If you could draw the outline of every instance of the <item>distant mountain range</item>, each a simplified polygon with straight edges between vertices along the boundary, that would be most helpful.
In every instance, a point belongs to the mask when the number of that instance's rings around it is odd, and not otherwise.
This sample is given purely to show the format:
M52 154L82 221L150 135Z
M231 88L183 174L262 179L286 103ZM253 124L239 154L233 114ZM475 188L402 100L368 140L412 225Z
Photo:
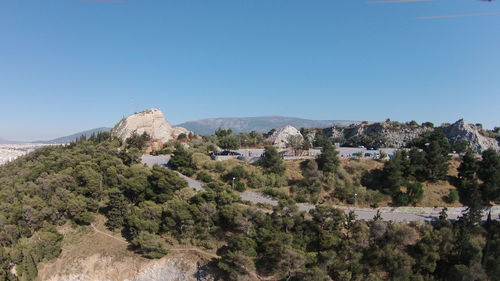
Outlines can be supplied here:
M100 127L102 128L97 128L84 131L76 133L71 135L65 136L50 140L25 141L13 141L0 138L0 144L27 144L31 143L50 144L61 144L68 143L75 140L79 137L83 135L87 137L89 137L93 134L95 134L99 132L104 132L112 130L110 129L112 128L104 127Z
M352 124L356 124L360 123L359 121L337 120L313 120L290 117L276 116L264 116L260 117L232 118L214 118L190 121L177 125L185 128L198 134L213 134L219 128L228 129L232 129L234 133L247 132L254 130L265 133L273 129L278 129L288 125L298 128L324 128L334 126L346 126ZM50 140L42 140L29 142L13 141L2 139L0 137L0 144L33 143L40 143L59 144L68 143L75 140L82 135L89 137L94 133L109 131L113 128L105 127L101 127L84 131Z
M14 144L19 143L21 142L6 140L7 139L0 138L0 144Z
M37 143L42 143L59 144L68 143L75 140L80 137L82 136L89 137L93 134L96 134L100 132L107 132L111 130L111 128L105 127L102 127L98 128L92 129L85 131L79 132L71 135L60 137L52 140L46 141L34 141Z
M339 120L313 120L290 117L276 116L264 116L260 117L234 118L214 118L190 121L176 125L182 127L183 127L198 134L213 134L218 128L227 129L232 129L234 133L249 132L253 130L265 133L273 129L278 129L288 125L290 125L299 129L303 127L306 128L324 128L334 126L347 126L347 125L360 123L359 121Z

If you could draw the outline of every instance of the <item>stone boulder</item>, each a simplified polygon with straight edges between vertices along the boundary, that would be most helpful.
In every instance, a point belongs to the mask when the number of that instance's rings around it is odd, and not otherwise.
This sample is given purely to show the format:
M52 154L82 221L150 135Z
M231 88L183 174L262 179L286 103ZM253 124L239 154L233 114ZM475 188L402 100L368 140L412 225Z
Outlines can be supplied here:
M190 132L186 129L181 127L173 127L165 118L162 112L158 109L149 109L147 110L133 114L123 119L112 129L112 133L123 140L124 140L135 134L142 135L144 132L150 135L152 143L165 143L176 138L183 133L187 134Z
M290 125L288 125L274 132L267 140L267 142L279 148L283 148L287 147L292 137L296 137L301 139L303 141L303 137L299 130L294 127Z

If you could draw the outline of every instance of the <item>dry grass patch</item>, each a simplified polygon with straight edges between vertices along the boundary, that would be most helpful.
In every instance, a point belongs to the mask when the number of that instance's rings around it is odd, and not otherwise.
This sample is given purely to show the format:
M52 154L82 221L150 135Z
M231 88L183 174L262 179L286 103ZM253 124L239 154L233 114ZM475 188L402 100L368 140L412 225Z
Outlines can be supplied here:
M424 183L424 197L421 202L418 203L417 206L425 207L446 206L462 206L458 201L454 203L450 204L445 202L444 198L449 194L450 190L457 189L447 181L439 181L434 183L427 183L429 182Z
M301 163L305 160L294 160L292 161L285 161L287 179L293 181L298 181L303 179L301 167Z

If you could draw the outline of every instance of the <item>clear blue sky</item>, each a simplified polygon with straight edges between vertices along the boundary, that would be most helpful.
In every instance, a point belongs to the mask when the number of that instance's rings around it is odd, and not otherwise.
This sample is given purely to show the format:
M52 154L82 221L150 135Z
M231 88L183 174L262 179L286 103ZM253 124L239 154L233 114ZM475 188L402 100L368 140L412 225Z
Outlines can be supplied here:
M500 1L484 2L477 0L437 0L425 2L371 4L361 0L120 0L113 1L56 0L0 0L0 137L21 140L46 139L101 126L112 126L125 115L151 107L161 108L171 123L211 117L282 115L314 119L383 120L450 122L462 118L491 127L500 125L500 14L479 16L423 19L417 17L500 12Z

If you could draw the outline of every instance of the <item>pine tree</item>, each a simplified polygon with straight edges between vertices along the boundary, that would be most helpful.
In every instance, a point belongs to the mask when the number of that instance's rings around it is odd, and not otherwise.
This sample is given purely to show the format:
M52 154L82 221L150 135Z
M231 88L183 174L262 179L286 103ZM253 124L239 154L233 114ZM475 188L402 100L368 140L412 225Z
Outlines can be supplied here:
M410 164L411 169L410 171L410 175L414 177L416 180L420 181L424 181L426 177L426 173L427 161L424 152L416 148L412 148L409 152Z
M194 168L194 162L193 164L192 154L183 148L181 144L177 144L174 152L169 162L169 164L173 169L177 170L185 168L191 169Z
M264 153L262 156L261 162L261 166L263 167L269 172L276 174L281 175L285 172L286 168L281 157L275 147L271 146L266 146L265 149Z
M431 141L425 149L426 154L427 166L427 179L433 181L445 178L448 172L448 162L449 158L447 150L442 147L438 141Z
M395 157L393 158L384 165L382 172L383 183L384 192L392 195L396 195L400 190L401 185L403 185L404 181L403 164L403 160L405 157L401 151L397 151Z
M24 253L23 258L22 265L21 280L24 281L31 281L36 279L38 273L37 269L36 264L31 253Z
M121 191L117 189L112 189L109 193L109 198L108 209L106 215L108 219L106 225L109 229L113 230L121 228L125 222L125 218L127 214L127 201Z
M481 191L483 200L488 201L492 200L496 201L500 201L500 156L494 149L489 149L484 151L482 155L482 159L479 164L478 175L483 182L481 185Z
M468 150L464 156L463 155L461 163L458 169L458 177L461 179L465 179L471 181L471 180L475 180L477 171L479 167L476 159L472 151Z
M330 141L326 141L323 146L322 151L322 152L317 159L317 162L320 169L321 170L326 173L332 173L336 171L339 164L338 152Z

